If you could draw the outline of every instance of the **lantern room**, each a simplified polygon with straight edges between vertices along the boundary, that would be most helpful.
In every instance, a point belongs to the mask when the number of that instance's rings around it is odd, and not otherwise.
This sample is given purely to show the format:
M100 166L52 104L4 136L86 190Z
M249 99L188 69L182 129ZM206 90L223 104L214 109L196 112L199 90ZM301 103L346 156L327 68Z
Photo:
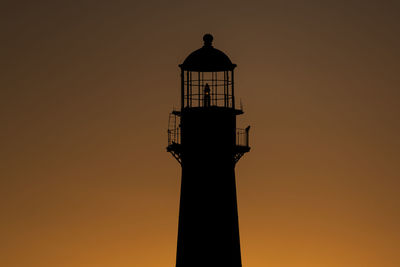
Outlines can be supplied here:
M196 107L211 107L215 106L235 109L234 86L234 69L237 64L233 64L226 54L212 46L213 37L210 33L203 36L204 46L190 54L179 67L181 68L181 109Z

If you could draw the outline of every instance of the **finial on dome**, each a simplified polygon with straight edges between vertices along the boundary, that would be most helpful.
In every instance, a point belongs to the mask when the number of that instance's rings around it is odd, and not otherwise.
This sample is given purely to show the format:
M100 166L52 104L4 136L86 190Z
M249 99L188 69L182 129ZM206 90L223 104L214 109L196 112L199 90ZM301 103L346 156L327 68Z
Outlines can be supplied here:
M213 37L211 34L206 34L203 36L204 46L209 47L213 46L212 45Z

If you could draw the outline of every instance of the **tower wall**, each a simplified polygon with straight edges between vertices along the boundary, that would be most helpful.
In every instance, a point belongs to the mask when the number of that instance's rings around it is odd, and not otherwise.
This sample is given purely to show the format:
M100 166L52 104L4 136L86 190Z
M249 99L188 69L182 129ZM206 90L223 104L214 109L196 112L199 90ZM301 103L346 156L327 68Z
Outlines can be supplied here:
M235 142L236 116L232 108L214 107L201 108L188 108L182 111L181 117L182 163L182 175L178 238L177 267L217 266L222 267L240 267L241 263L236 192L234 152Z

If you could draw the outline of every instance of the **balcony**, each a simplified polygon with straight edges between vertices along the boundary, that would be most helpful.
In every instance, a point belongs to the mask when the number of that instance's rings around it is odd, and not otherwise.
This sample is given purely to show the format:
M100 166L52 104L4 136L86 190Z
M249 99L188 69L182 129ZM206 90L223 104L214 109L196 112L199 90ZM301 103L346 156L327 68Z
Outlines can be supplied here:
M245 128L237 128L236 130L235 141L234 160L236 164L244 154L250 151L249 142L249 134L250 126L249 126Z
M249 134L250 126L246 127L248 128L237 128L236 131L236 146L250 147L249 146Z
M168 136L168 142L167 151L171 153L178 162L181 163L182 150L181 139L181 130L179 122L179 114L172 112L169 117L168 130L167 132ZM249 134L250 126L244 128L237 128L235 131L235 141L233 155L234 160L235 164L237 163L242 156L246 153L250 151L249 142Z
M182 154L181 145L181 129L179 123L179 118L176 118L180 115L174 112L172 113L171 113L169 117L168 128L167 135L168 133L168 142L167 151L171 153L178 162L181 163L181 152Z

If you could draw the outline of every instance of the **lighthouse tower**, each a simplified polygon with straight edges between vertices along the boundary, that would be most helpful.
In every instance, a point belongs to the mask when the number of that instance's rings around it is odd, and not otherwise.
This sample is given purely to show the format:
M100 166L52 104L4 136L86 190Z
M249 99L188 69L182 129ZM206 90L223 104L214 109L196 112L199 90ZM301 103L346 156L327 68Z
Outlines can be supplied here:
M175 110L171 113L169 122L167 151L173 155L181 165L182 172L176 267L241 267L241 261L236 190L235 173L235 165L244 154L250 150L248 136L250 127L243 129L236 128L236 116L244 113L235 107L234 80L234 70L236 65L232 63L228 56L212 46L213 36L207 33L203 38L205 44L201 48L191 53L180 66L181 72L181 105L180 110Z

